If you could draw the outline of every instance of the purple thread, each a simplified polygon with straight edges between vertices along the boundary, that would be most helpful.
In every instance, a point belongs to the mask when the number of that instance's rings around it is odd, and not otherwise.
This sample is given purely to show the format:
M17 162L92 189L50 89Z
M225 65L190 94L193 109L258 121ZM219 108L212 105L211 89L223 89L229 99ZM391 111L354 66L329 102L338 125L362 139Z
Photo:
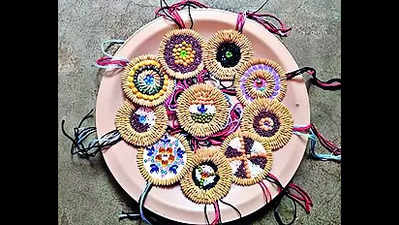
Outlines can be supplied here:
M251 157L249 160L253 163L257 165L263 169L264 169L266 164L267 164L267 159L263 157Z
M191 72L197 69L198 65L200 65L200 64L202 60L202 50L199 41L193 37L188 35L175 35L170 38L170 39L165 46L164 55L165 60L169 68L176 72L186 73ZM188 66L181 65L175 63L175 59L173 55L173 49L177 43L178 44L179 44L183 42L184 40L186 43L191 44L193 50L196 52L194 58L194 62L189 64Z

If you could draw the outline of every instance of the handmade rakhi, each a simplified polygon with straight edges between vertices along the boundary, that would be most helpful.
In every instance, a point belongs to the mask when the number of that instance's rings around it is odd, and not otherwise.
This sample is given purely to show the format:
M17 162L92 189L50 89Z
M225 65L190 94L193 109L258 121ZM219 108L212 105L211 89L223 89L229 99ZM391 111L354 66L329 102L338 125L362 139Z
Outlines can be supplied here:
M226 98L220 90L211 85L205 84L196 84L191 86L180 95L177 101L177 118L179 123L182 128L192 135L202 137L211 135L223 129L225 126L228 119L228 104Z
M129 143L136 146L147 146L152 144L161 138L166 131L167 125L167 119L166 110L164 106L160 105L156 107L134 106L133 104L126 100L120 108L116 114L115 121L115 125L124 140Z
M259 98L255 100L244 109L244 117L243 115L241 130L249 132L256 135L261 138L262 141L267 142L271 146L272 150L276 150L281 148L288 143L291 138L293 131L293 124L294 122L291 114L286 106L278 101L274 100L270 100L265 98Z
M247 105L257 98L263 98L276 99L282 101L286 95L287 87L286 76L284 70L280 65L273 61L269 59L263 58L253 58L249 61L241 66L240 71L241 76L237 76L235 79L235 87L237 92L237 96L239 100L242 104Z
M172 185L179 181L189 170L194 162L193 159L192 151L185 138L179 134L173 135L165 134L158 142L152 145L138 149L137 156L137 164L141 174L147 182L147 184L139 199L140 213L144 221L151 224L145 217L143 213L143 207L144 201L149 191L153 185L163 187Z
M174 88L175 80L170 79L164 68L161 65L156 56L150 55L144 55L142 56L136 57L125 67L125 71L121 78L122 82L122 88L128 99L137 104L150 107L158 105L164 102L167 97L171 94Z
M221 149L228 161L232 169L233 182L237 184L246 186L254 184L264 179L271 169L273 160L271 148L269 147L268 142L264 142L259 136L249 132L242 132L238 131L228 136L222 144Z
M134 57L130 60L106 54L103 45L102 50L106 56L102 57L96 61L96 66L116 71L122 68L121 85L125 99L116 113L114 122L116 129L85 144L88 137L96 132L96 127L81 127L84 120L90 117L90 113L84 117L75 130L74 137L69 136L64 129L64 120L62 124L62 131L72 141L71 152L82 158L89 159L105 148L109 147L122 140L130 144L129 147L138 148L135 152L138 171L147 184L139 198L139 214L126 214L119 217L136 219L141 217L147 223L152 224L144 215L144 202L152 186L169 187L180 185L182 194L189 200L197 204L203 204L207 223L210 224L206 212L206 206L211 203L216 211L211 225L223 223L218 202L231 206L241 218L241 213L236 207L222 200L229 194L232 185L247 186L259 184L266 199L266 204L271 203L277 223L284 224L277 211L281 198L286 196L294 202L294 222L296 215L296 202L302 205L306 212L310 212L312 201L305 191L290 181L285 188L272 172L274 163L273 152L284 147L291 139L294 134L307 137L310 141L310 154L314 159L340 161L341 149L321 135L314 124L302 125L294 124L293 116L282 101L286 96L288 81L302 74L312 75L311 83L325 90L338 90L342 87L340 79L334 79L324 82L316 78L316 72L313 68L305 67L287 73L278 63L266 58L255 58L251 40L242 32L246 19L254 20L272 33L281 36L286 36L290 29L273 15L257 13L265 3L257 10L237 13L236 29L225 29L214 32L207 40L194 30L190 8L207 8L207 6L194 0L186 0L170 5L161 0L161 7L156 11L156 15L174 22L179 28L163 32L157 55L143 55ZM191 25L188 29L178 12L188 6ZM328 155L315 153L315 144L317 140L332 153ZM273 204L271 192L263 181L267 181L276 187L278 193ZM122 40L111 40L103 43L126 43ZM276 26L267 19L276 20L280 26ZM231 81L232 85L225 87L223 81Z

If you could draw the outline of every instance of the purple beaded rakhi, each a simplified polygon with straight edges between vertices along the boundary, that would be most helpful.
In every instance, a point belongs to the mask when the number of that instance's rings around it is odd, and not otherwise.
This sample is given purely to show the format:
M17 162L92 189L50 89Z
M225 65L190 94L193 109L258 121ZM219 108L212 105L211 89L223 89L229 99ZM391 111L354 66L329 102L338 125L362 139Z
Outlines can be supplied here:
M235 79L235 85L237 92L237 96L239 100L242 104L247 105L257 98L264 98L275 99L279 101L283 100L286 94L287 88L286 76L283 68L277 63L269 59L263 58L252 58L249 62L244 64L240 69L240 73L243 76L237 76Z
M158 58L162 65L166 70L168 74L177 79L185 79L193 77L197 75L204 68L203 59L203 51L205 43L203 39L200 34L195 31L191 29L180 29L176 30L172 30L166 33L163 38L160 44L159 53Z
M267 142L271 147L273 151L277 150L281 148L289 142L293 133L293 119L291 114L287 107L280 102L276 100L272 100L265 98L258 98L251 103L245 107L243 115L242 122L241 130L245 132L249 132L255 134L261 138L262 142Z
M127 100L126 100L116 113L115 122L116 129L118 130L123 140L135 146L146 146L150 145L154 143L161 138L166 131L167 125L167 121L166 108L162 105L154 107L136 106L131 103Z

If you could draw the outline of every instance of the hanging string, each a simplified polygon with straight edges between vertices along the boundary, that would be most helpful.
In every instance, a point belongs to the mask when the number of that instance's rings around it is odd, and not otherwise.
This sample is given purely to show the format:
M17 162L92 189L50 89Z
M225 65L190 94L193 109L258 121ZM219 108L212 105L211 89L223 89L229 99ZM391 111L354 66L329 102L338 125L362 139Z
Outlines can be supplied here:
M161 16L166 19L172 21L176 23L180 29L182 29L186 28L185 24L180 15L178 12L188 6L190 21L191 22L190 29L192 29L193 25L193 20L192 18L190 9L191 7L196 8L209 8L206 5L195 0L183 0L174 4L170 6L167 4L165 0L160 0L160 8L156 9L155 12L155 17ZM163 6L164 3L167 6Z
M273 15L264 13L258 13L266 4L269 1L267 0L256 10L252 12L251 11L241 12L238 13L236 24L236 30L242 33L242 30L245 23L245 18L248 18L254 20L260 24L264 27L270 32L278 35L281 37L286 37L288 32L292 29L288 28L280 19ZM270 19L274 20L278 22L279 26L274 25L270 20L269 22Z
M221 224L220 210L218 203L218 201L214 201L216 202L213 202L213 204L215 212L215 217L212 223L210 224L212 225Z
M146 186L139 198L139 207L141 219L145 222L151 225L152 225L145 216L143 211L144 205L144 203L149 191L150 191L153 185L151 182L147 182Z
M309 150L310 152L310 156L315 159L323 161L333 161L340 162L341 160L341 148L337 147L334 143L326 139L318 130L313 123L305 126L294 126L294 134L306 137L310 140L310 146ZM328 150L332 154L320 154L315 152L315 148L317 140L318 139L319 140L322 146Z
M140 217L141 219L141 215L138 213L129 213L122 211L118 218L119 218L119 221L126 219L135 220L139 219Z
M260 186L265 197L266 201L266 203L269 203L271 201L272 197L270 192L266 185L265 185L263 181L261 181L257 183L260 185Z
M342 80L338 78L331 79L327 81L323 81L319 80L316 76L316 71L314 68L308 67L304 67L302 68L297 70L286 74L287 78L287 80L289 80L293 78L306 72L307 74L312 76L312 78L310 80L312 83L318 87L322 88L324 90L340 90L342 86Z
M124 68L129 62L128 58L123 57L113 56L107 53L106 51L105 44L108 44L108 47L114 44L124 44L126 40L112 39L111 40L107 40L102 43L101 45L101 49L102 53L106 56L100 57L100 58L96 60L95 66L99 68L109 69L120 68Z
M243 218L242 217L242 216L239 210L234 206L233 205L222 200L219 200L220 202L224 204L229 206L239 214L239 219Z
M95 157L101 150L113 145L121 140L120 133L116 130L111 131L99 138L92 139L85 147L84 141L88 138L90 134L97 132L96 127L81 127L84 121L89 118L93 117L92 113L94 109L92 109L83 118L79 123L78 127L74 128L74 137L71 137L65 130L64 123L65 125L65 120L62 120L61 126L63 134L72 142L71 147L71 154L73 155L77 154L81 158L89 160L91 157Z
M277 185L279 194L280 193L282 193L282 195L286 195L294 200L302 206L306 212L306 213L310 213L311 208L313 205L312 201L309 195L302 189L291 181L285 188L282 186L277 177L276 178L273 174L269 173L266 178L268 181ZM291 191L294 191L298 194L296 194Z

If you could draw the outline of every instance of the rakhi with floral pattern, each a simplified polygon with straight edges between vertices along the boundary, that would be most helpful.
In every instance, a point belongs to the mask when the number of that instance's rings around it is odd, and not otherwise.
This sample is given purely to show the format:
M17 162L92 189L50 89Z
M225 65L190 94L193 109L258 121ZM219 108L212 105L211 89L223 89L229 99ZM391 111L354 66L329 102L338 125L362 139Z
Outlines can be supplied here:
M165 106L161 105L151 108L143 106L136 106L126 100L116 113L115 120L115 125L120 134L125 141L135 146L146 146L152 144L161 138L166 131L167 125L167 118Z
M128 99L137 104L150 107L152 106L156 106L164 102L167 97L172 93L175 85L175 81L169 77L165 70L161 65L156 56L152 55L144 55L133 58L125 68L124 73L121 78L123 90Z

